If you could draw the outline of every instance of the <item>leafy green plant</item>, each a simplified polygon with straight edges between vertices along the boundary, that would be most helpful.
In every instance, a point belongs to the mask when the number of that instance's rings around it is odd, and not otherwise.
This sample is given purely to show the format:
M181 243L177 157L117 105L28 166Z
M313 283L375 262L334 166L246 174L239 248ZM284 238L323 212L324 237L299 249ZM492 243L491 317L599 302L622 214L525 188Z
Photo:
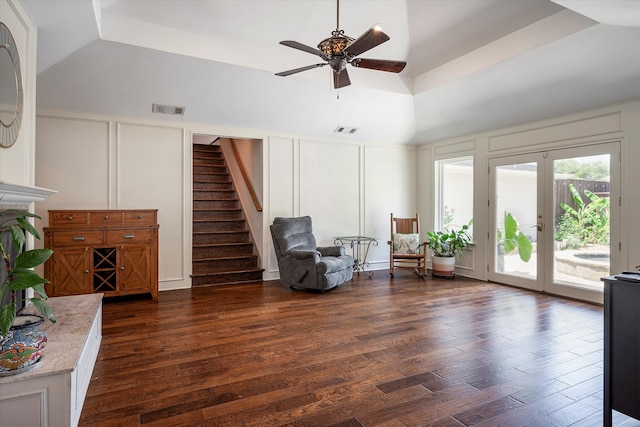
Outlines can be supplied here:
M16 291L34 289L35 295L29 299L39 312L53 323L57 322L56 317L46 302L48 298L43 285L49 282L36 273L33 268L45 262L54 252L49 249L38 249L24 250L28 233L40 240L41 238L38 232L28 220L28 218L35 218L40 219L40 217L27 211L15 209L0 210L0 230L6 230L10 232L12 242L18 250L16 256L11 256L7 249L5 249L0 241L0 258L4 263L6 270L6 276L0 284L0 335L5 336L12 325L16 315ZM10 302L4 302L6 295L11 295Z
M556 235L556 240L562 240L566 242L568 247L576 249L591 244L599 244L608 245L610 234L609 226L610 212L610 198L601 197L588 190L584 190L585 196L589 199L589 203L585 203L580 194L573 184L569 184L569 189L576 207L574 208L565 203L560 203L560 205L565 212L558 222L558 229Z
M468 247L471 241L471 237L468 232L469 225L463 225L460 229L456 230L445 229L445 231L432 230L427 232L428 239L427 246L435 256L444 257L453 257L460 253L464 248Z
M504 231L497 229L498 246L501 247L504 254L508 254L517 250L519 256L522 261L527 262L530 260L533 249L532 244L528 237L520 230L519 223L511 213L505 211L504 218Z

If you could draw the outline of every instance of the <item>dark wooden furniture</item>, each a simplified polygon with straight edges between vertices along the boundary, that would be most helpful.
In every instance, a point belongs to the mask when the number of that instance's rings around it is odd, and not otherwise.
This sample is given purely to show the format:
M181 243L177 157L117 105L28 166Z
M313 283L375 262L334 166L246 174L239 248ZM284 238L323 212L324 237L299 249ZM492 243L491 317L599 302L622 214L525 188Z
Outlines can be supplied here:
M45 263L45 276L51 283L45 286L49 296L61 296L102 292L105 297L145 293L150 293L154 301L157 301L158 285L158 235L157 210L50 210L49 215L49 227L44 228L45 247L54 250L54 255Z
M604 279L605 286L604 295L605 306L604 311L604 427L612 426L612 409L640 420L640 283L618 280L614 276Z

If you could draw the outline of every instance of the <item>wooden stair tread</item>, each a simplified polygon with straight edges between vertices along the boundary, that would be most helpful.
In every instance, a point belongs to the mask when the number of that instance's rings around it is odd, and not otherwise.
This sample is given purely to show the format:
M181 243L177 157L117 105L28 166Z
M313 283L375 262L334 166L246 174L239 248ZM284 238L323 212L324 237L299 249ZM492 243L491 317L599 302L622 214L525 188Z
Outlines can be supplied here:
M201 212L212 211L242 211L242 209L241 208L229 207L210 207L208 208L193 208L193 211ZM231 199L224 199L220 201L228 201ZM211 200L206 200L209 201L213 201Z
M198 222L245 222L246 220L242 218L219 218L214 219L194 219L193 221L194 223Z
M249 245L253 245L253 242L247 241L243 241L241 242L223 242L217 243L199 244L195 244L194 243L193 248L205 248L209 247L230 246Z
M191 274L191 277L200 277L213 276L230 275L240 273L263 272L265 269L258 267L254 268L249 268L233 270L228 270L216 272L199 273L195 273Z
M208 193L212 192L227 193L236 193L235 190L223 189L225 188L221 189L206 189L208 190L198 189L194 190L194 193L204 193L204 192ZM210 199L203 199L206 200L212 200ZM230 199L226 199L224 200L228 200ZM194 199L196 199L195 196ZM237 199L238 198L234 199L237 200Z
M229 173L227 172L206 171L205 171L201 171L203 172L196 172L196 174L201 175L229 175Z
M244 255L239 255L227 256L215 257L203 258L193 259L194 264L196 262L201 263L210 261L229 260L242 259L246 259L257 258L257 255L253 254L248 254Z
M244 232L248 233L249 230L205 230L201 231L194 231L193 233L194 235L215 234L225 234L240 233Z

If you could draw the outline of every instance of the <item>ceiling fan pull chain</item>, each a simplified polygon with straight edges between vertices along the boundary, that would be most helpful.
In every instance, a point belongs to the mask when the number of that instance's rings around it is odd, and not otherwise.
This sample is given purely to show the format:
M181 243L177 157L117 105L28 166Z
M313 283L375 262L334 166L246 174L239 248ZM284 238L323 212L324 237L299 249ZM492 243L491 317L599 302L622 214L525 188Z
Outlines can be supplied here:
M339 23L339 0L337 0L337 2L336 0L337 6L336 8L337 12L336 23L337 21L336 27L336 31L339 31L340 28Z

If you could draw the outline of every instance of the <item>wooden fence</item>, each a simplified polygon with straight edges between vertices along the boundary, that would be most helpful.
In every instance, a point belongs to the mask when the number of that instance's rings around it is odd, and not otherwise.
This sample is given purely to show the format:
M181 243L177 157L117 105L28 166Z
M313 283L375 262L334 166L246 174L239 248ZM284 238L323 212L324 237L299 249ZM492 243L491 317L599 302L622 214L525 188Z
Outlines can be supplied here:
M583 201L587 204L590 203L590 199L583 193L586 189L596 194L601 197L609 197L610 191L610 185L609 181L598 181L575 179L560 179L555 181L555 192L556 196L555 205L555 218L556 222L565 213L560 204L564 203L572 207L577 209L577 206L573 200L571 192L569 188L569 184L573 184L576 189L582 197Z

